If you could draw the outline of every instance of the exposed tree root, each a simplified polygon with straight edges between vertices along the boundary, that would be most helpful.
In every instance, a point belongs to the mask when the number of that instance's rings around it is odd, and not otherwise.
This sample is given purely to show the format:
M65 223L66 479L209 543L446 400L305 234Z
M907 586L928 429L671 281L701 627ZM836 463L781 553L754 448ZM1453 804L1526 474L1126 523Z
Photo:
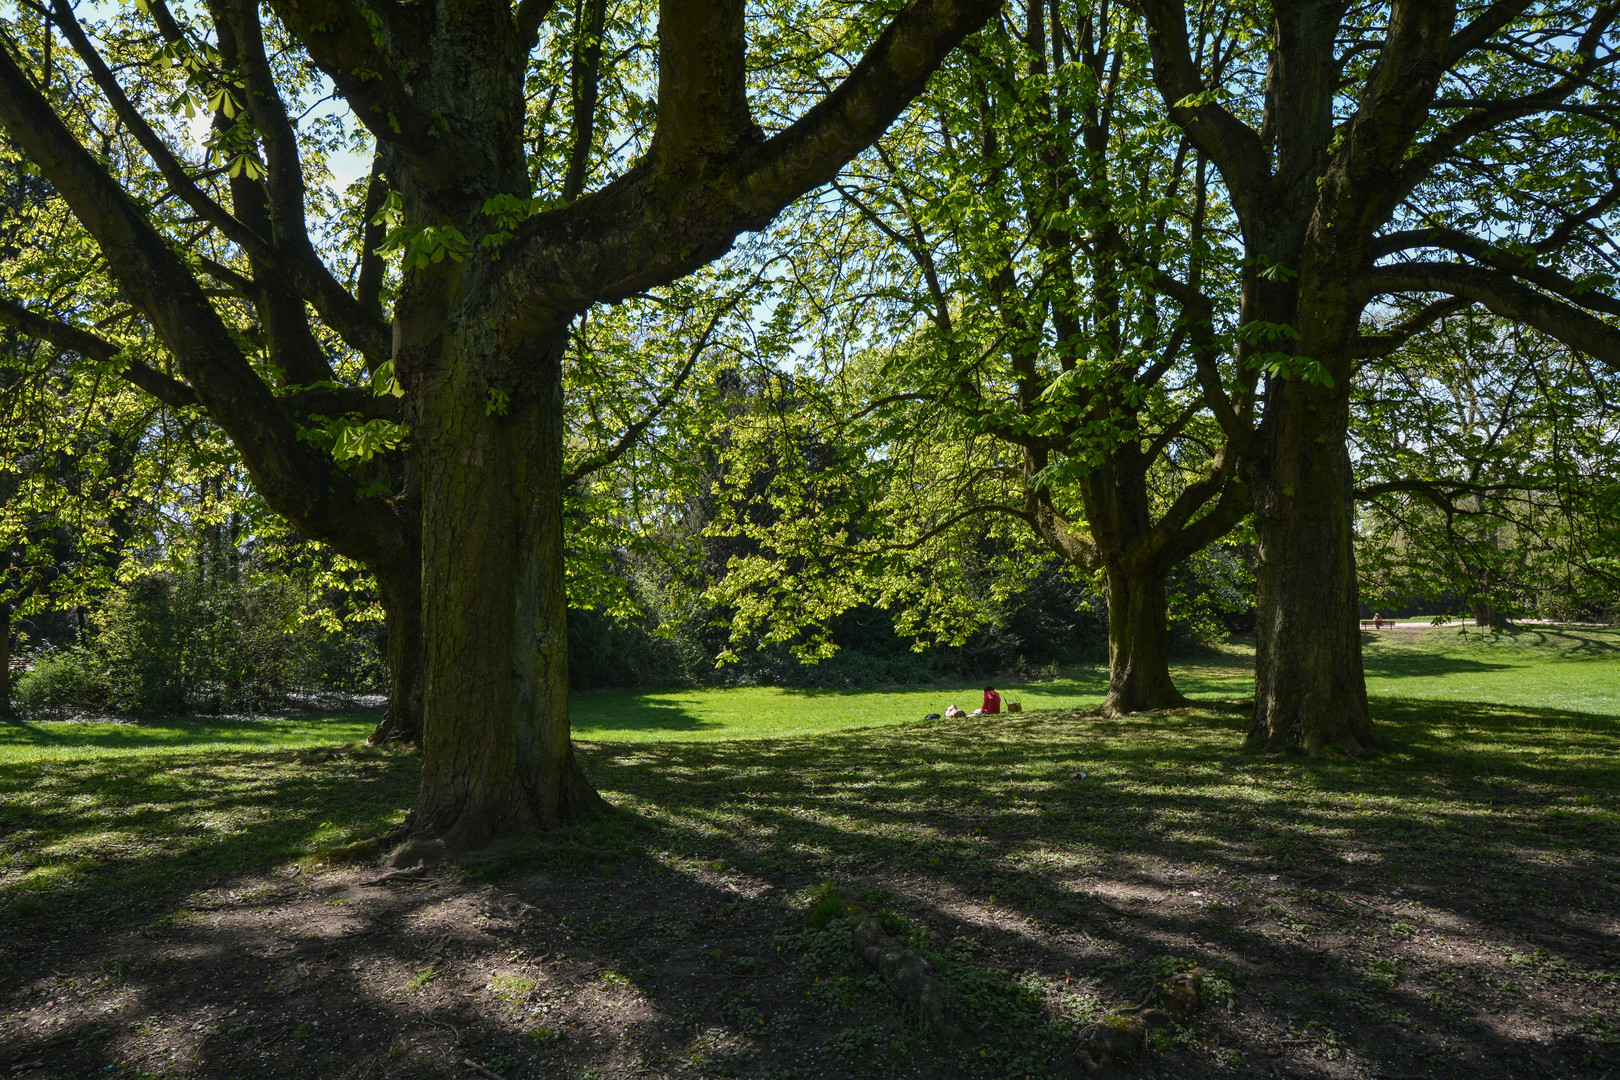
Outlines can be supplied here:
M347 845L321 850L301 863L300 867L306 871L336 866L372 863L404 839L409 822L394 827L376 836L360 840Z
M1155 983L1145 998L1135 1007L1111 1011L1079 1032L1080 1057L1090 1076L1101 1078L1122 1076L1125 1065L1136 1058L1145 1044L1148 1029L1167 1026L1192 1015L1201 1008L1203 975L1195 970L1181 973Z
M852 939L857 955L881 975L893 993L940 1038L953 1040L961 1034L961 1025L953 1018L948 989L926 959L888 934L879 920L869 913L856 895L846 888L837 888L833 892L843 910L852 920Z

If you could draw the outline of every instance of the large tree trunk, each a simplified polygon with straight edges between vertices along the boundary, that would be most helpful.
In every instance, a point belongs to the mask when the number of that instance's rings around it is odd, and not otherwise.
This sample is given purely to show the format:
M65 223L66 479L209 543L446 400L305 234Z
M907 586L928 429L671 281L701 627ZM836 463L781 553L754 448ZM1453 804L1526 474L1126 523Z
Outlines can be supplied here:
M1155 567L1137 568L1111 564L1108 569L1110 684L1103 711L1110 715L1151 711L1185 706L1189 701L1175 688L1169 673L1169 636L1166 597L1166 572Z
M423 365L418 432L423 472L423 777L406 844L393 857L397 865L438 861L499 840L518 842L605 806L577 765L569 738L566 609L562 517L562 355L564 339L561 327L544 342L540 355L503 364L488 356L492 334L471 332L464 326L447 328L446 347ZM507 385L495 385L486 372L505 374Z
M389 686L387 711L367 742L372 745L391 743L420 743L422 736L422 704L423 682L421 619L421 566L417 563L396 569L380 569L375 574L385 613Z
M1263 749L1300 748L1313 754L1333 746L1357 754L1374 741L1363 672L1350 497L1351 466L1345 444L1346 407L1343 394L1291 380L1274 392L1264 480L1256 490L1256 525L1259 541L1255 718L1248 742Z

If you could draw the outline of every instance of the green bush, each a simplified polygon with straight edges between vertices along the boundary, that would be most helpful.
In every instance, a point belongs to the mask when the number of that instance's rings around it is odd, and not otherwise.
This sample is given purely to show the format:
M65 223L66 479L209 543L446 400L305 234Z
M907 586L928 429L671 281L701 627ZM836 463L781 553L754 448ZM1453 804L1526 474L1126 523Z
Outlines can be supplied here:
M89 657L79 648L35 653L32 668L17 679L12 690L13 704L28 713L59 712L68 706L84 704L93 695L94 677Z
M113 595L96 620L100 630L95 642L99 662L98 690L115 710L150 714L174 714L186 712L188 670L197 647L194 619L187 619L190 596L182 598L182 577L161 571L141 577Z
M181 572L161 571L143 576L112 596L96 620L99 628L94 647L100 661L100 685L107 704L120 711L151 714L176 714L194 710L215 712L272 707L284 704L288 693L318 684L329 653L325 631L301 618L302 595L298 583L287 576L253 576L243 573L212 573L191 567Z
M351 627L334 634L304 616L309 585L297 576L273 572L250 573L242 567L204 565L147 573L112 592L91 619L95 631L74 648L37 654L34 670L18 679L13 701L25 711L59 711L67 707L151 715L241 711L286 706L290 694L317 689L365 692L386 687L385 639L380 626Z

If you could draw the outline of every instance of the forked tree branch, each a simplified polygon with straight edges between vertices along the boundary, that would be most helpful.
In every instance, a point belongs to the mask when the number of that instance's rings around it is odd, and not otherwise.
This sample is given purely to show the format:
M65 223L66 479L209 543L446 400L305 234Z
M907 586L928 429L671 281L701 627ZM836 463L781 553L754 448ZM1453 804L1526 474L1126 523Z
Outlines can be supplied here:
M1393 292L1444 293L1482 305L1495 314L1529 325L1572 348L1587 354L1620 372L1620 330L1573 304L1530 288L1510 274L1485 267L1446 263L1418 262L1375 268L1365 279L1373 294Z
M345 0L274 0L271 5L370 131L379 138L397 147L426 186L433 188L455 176L459 168L457 148L438 117L418 104L384 45L393 22L377 4L364 5ZM509 17L491 21L490 34L516 33Z
M110 363L119 359L122 349L117 344L72 324L34 312L10 299L0 297L0 323L13 327L28 337L48 342L62 349L102 363ZM124 357L118 375L125 381L171 407L182 408L197 404L196 396L189 386L143 363Z
M1155 82L1173 120L1210 159L1225 178L1236 208L1247 218L1257 210L1269 181L1269 156L1259 134L1218 103L1205 98L1202 76L1190 50L1186 8L1183 0L1141 0L1137 5L1146 21Z
M197 399L231 437L267 501L302 530L357 558L391 558L408 542L387 515L358 511L356 482L300 438L293 419L248 362L186 264L101 163L75 137L14 60L10 41L0 48L0 122L64 200L108 260L108 269L129 301L143 313L162 342L175 357Z
M156 165L170 191L221 234L284 279L315 307L322 317L349 345L379 364L391 348L388 328L380 318L369 316L328 271L308 243L307 233L293 229L296 246L291 250L277 244L275 238L248 227L205 192L129 98L75 17L67 0L55 0L53 20L83 62L91 78L117 116ZM302 221L302 179L298 183L298 221ZM6 40L5 46L15 52L15 44ZM296 140L290 150L296 162Z
M660 125L649 157L618 179L562 208L531 217L502 251L500 283L515 314L514 331L578 311L591 302L619 300L676 279L725 252L740 232L763 227L796 197L832 179L845 164L874 141L916 95L949 51L996 12L998 0L913 0L886 27L853 70L836 88L785 130L755 146L742 139L730 151L703 158L701 168L662 170L663 153L679 155L686 139L710 145L719 128L702 133L679 110L704 107L704 98L660 90ZM725 64L699 81L716 95L725 125L739 123L730 97L735 81Z

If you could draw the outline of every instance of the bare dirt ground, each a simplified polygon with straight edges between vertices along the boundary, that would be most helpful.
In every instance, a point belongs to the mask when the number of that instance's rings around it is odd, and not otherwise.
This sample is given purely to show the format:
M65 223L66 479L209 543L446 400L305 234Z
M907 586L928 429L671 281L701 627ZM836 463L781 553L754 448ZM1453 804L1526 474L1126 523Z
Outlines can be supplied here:
M1144 725L1075 715L754 744L585 747L586 769L623 812L535 857L491 870L380 880L381 870L285 866L243 872L127 909L115 903L40 910L0 925L0 1068L11 1077L569 1078L1084 1077L1074 1033L1108 1008L1138 1002L1154 980L1196 964L1205 975L1204 1009L1184 1024L1156 1030L1123 1074L1143 1077L1620 1078L1620 857L1614 793L1590 782L1613 764L1580 756L1532 761L1407 757L1377 763L1272 761L1231 752L1232 721L1192 712ZM894 936L928 957L948 987L964 1033L953 1042L929 1035L851 949L847 921L807 922L819 884L830 879L858 890Z

